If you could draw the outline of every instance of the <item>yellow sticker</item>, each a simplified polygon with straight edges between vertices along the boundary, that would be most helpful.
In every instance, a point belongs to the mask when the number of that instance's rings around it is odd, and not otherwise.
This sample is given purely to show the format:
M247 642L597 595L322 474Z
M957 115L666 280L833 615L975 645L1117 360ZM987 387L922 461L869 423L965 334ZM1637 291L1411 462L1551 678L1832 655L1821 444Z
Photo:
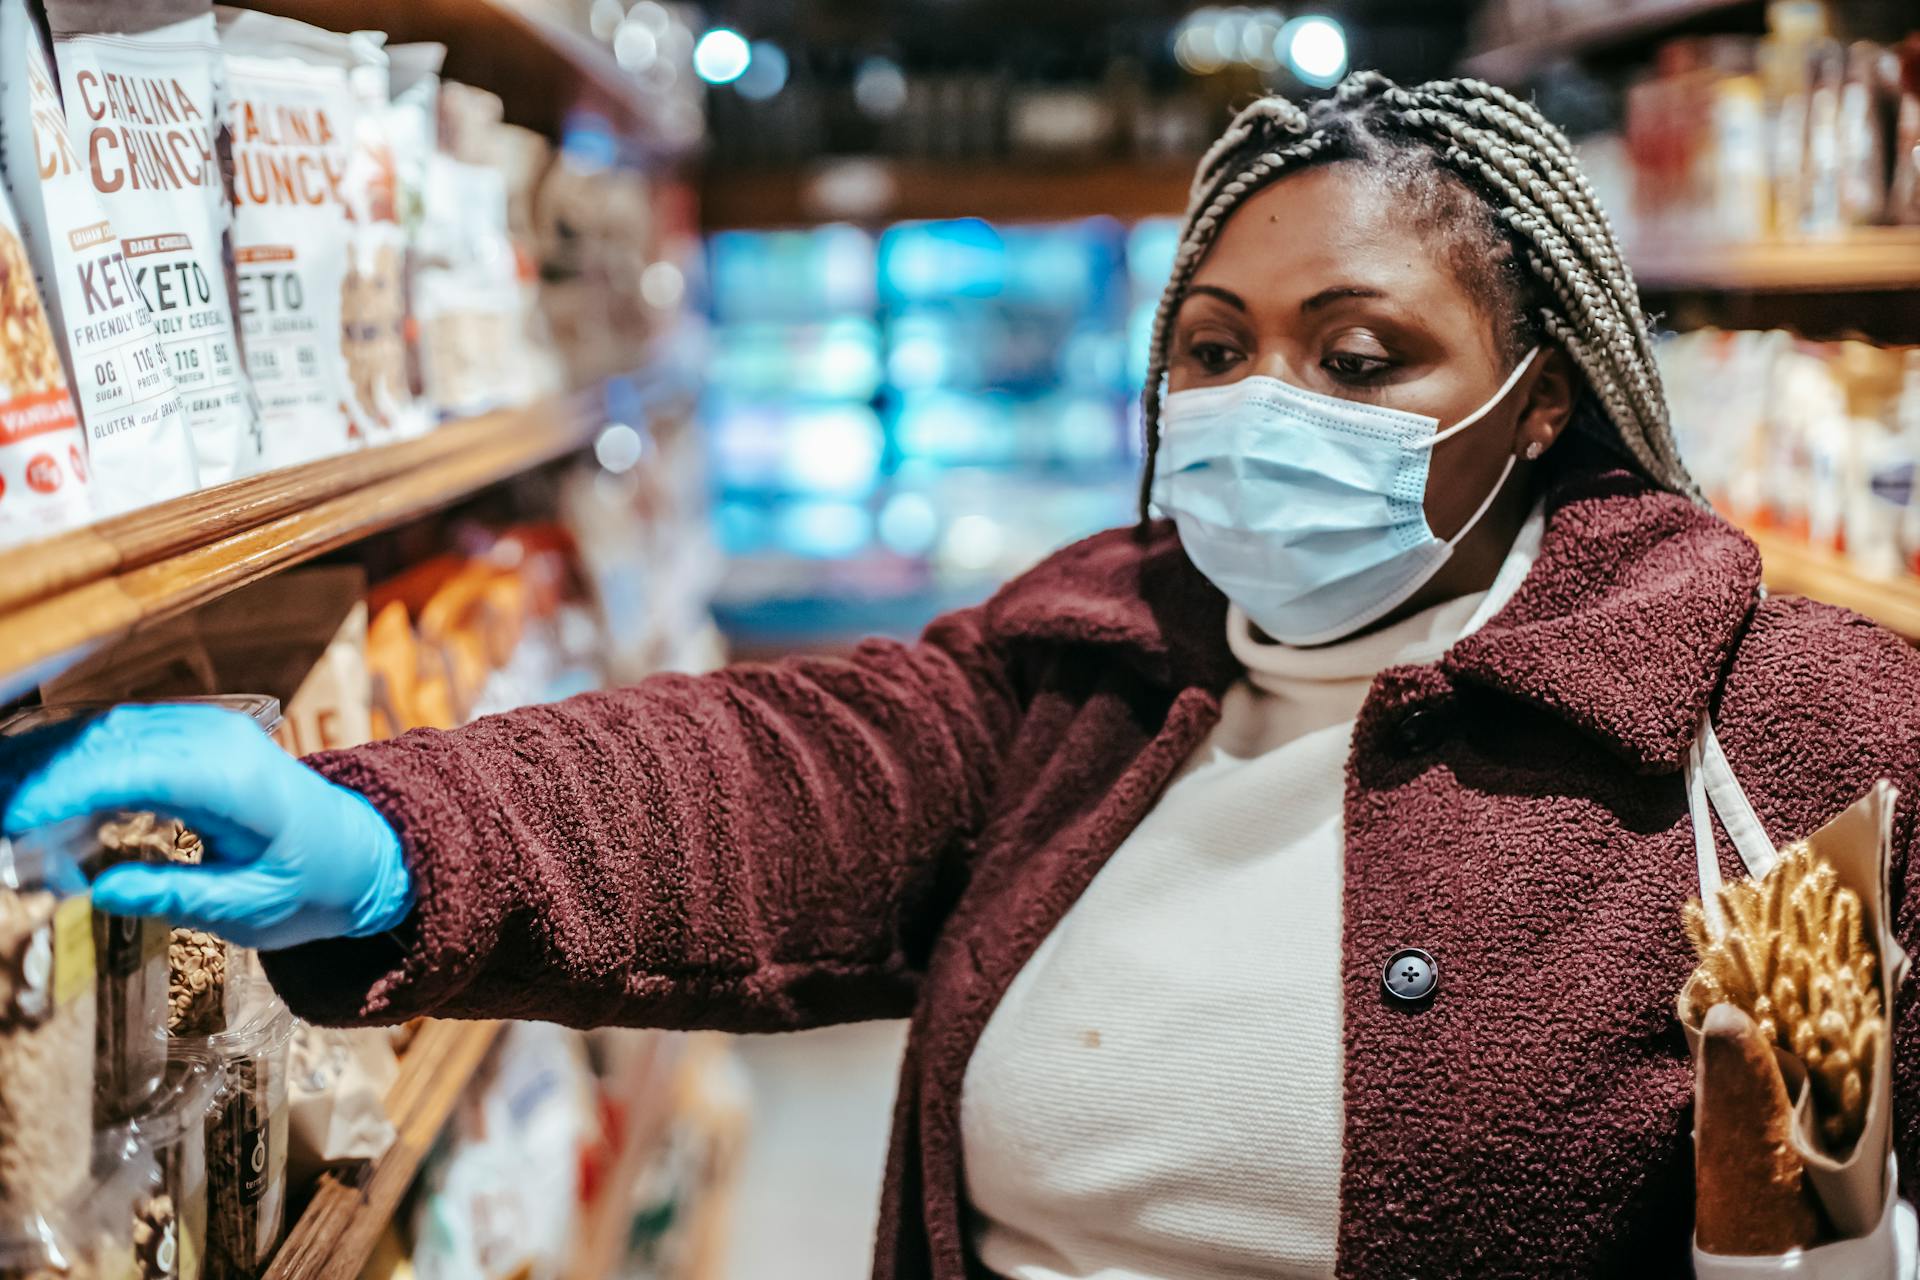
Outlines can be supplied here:
M90 895L83 894L63 899L56 908L54 919L53 991L55 1005L61 1005L92 992L95 980L95 956Z

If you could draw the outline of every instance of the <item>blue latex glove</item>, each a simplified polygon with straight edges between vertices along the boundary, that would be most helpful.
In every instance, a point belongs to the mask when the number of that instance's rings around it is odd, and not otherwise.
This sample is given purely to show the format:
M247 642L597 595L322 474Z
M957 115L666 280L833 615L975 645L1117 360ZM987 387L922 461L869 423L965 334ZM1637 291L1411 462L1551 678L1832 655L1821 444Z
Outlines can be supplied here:
M158 705L118 707L63 738L50 757L22 781L4 815L4 829L10 836L86 814L127 809L154 809L178 818L203 837L206 852L201 866L126 865L103 872L94 883L94 903L113 915L165 917L176 924L210 931L246 946L272 950L328 937L373 935L401 924L412 908L412 885L395 831L362 795L328 781L286 753L246 715L209 706Z

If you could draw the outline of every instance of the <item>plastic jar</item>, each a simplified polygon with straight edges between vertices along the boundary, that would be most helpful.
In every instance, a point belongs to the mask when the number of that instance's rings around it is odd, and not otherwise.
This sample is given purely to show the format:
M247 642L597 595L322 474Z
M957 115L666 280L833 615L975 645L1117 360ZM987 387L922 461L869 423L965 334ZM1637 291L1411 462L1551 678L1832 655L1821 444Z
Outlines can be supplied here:
M193 971L175 975L173 937L165 921L94 914L93 925L96 968L96 1049L94 1123L104 1131L136 1113L160 1086L166 1068L167 1036L175 1008L192 1008L196 1030L215 1030L224 1023L223 983L214 980L227 969L227 944L207 941L207 935L189 934L199 944L177 954L195 963ZM198 861L199 838L165 815L137 811L60 825L68 856L90 877L123 862ZM60 703L25 711L0 726L0 737L47 730L105 714L114 703ZM249 716L270 734L281 721L279 702L262 694L177 700L224 707Z
M0 840L0 1203L16 1216L49 1211L66 1202L87 1180L92 1123L96 990L92 917L83 874L68 852L67 831L51 830Z
M225 1080L223 1067L202 1052L177 1050L169 1059L166 1078L159 1093L131 1123L139 1158L151 1171L129 1208L143 1280L199 1280L204 1272L209 1201L206 1144L208 1122L220 1098Z
M258 1276L271 1258L284 1224L287 1186L289 1048L293 1017L258 970L249 969L237 984L237 1014L226 1030L205 1037L175 1038L181 1050L204 1054L223 1068L224 1084L207 1119L205 1152L208 1196L205 1274L225 1280Z

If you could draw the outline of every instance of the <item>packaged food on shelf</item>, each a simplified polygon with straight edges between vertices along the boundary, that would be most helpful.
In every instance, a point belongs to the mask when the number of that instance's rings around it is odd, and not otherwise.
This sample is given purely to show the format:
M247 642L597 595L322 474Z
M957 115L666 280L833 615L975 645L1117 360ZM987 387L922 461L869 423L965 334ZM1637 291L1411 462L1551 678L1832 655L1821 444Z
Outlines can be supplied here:
M289 1047L293 1023L291 1014L256 969L239 982L237 1013L225 1030L182 1042L221 1064L226 1081L207 1123L208 1202L207 1271L212 1277L257 1277L270 1259L284 1225L287 1195Z
M441 417L469 416L510 402L515 361L524 357L514 343L522 306L522 293L507 221L507 190L493 131L500 125L501 103L494 95L452 82L442 82L439 97L441 147L429 159L419 242L420 266L415 285L423 369L429 398Z
M85 442L65 371L11 207L0 197L0 545L52 534L87 522L92 516L84 455Z
M134 1119L131 1159L150 1163L150 1172L138 1187L132 1209L135 1248L141 1267L140 1280L200 1280L205 1267L208 1216L207 1121L224 1085L224 1072L218 1063L204 1056L178 1051L169 1060L167 1077L160 1092Z
M1731 518L1748 527L1777 531L1826 551L1844 554L1864 576L1888 578L1920 567L1920 348L1886 348L1859 341L1816 343L1779 331L1725 331L1708 329L1669 338L1660 348L1662 370L1682 444L1705 491Z
M298 1024L291 1045L289 1097L289 1175L294 1185L305 1185L326 1168L347 1162L376 1159L385 1153L395 1140L395 1129L385 1109L385 1099L398 1074L398 1061L389 1034L383 1029L324 1028Z
M596 1123L593 1086L581 1032L541 1023L513 1023L503 1032L494 1057L456 1111L443 1151L422 1174L422 1193L414 1212L414 1272L419 1280L555 1280L564 1273L577 1234L579 1161Z
M429 411L415 394L407 347L408 300L408 236L403 214L394 132L402 122L395 117L390 97L391 71L388 51L375 43L358 46L350 79L359 106L346 191L353 218L342 345L349 368L349 410L355 433L362 443L381 443L421 435L432 423Z
M222 172L221 151L226 147L225 88L210 0L150 0L138 5L107 5L88 0L46 0L72 147L82 156L144 302L151 313L186 413L202 485L218 484L259 469L262 450L260 426L235 324L231 194Z
M366 34L342 35L274 15L221 7L216 14L230 100L234 185L234 252L238 313L248 369L261 410L262 468L295 464L341 453L353 446L344 405L350 391L341 327L347 289L350 231L346 186L358 110L348 70L374 39Z
M51 324L64 346L67 375L86 435L86 462L95 513L109 516L193 491L200 484L187 421L152 315L135 284L118 238L69 133L48 50L25 0L0 2L0 174L20 221Z
M0 1205L15 1215L56 1211L84 1186L88 1173L94 1098L95 994L94 936L84 873L70 851L71 828L63 826L0 839Z
M96 1123L106 1124L126 1119L158 1089L165 1072L170 1000L168 927L164 919L117 916L94 912L97 983L96 1016ZM182 840L198 843L180 824L146 811L115 816L99 824L95 837L100 853L86 865L89 876L121 863L168 861Z
M418 249L430 159L437 145L440 71L447 51L444 45L428 42L388 45L390 99L384 115L385 135L392 154L396 211L407 242L403 265L406 314L402 329L406 374L406 412L399 418L402 434L424 432L434 425L434 412L428 400L420 349L419 324L414 302L420 258Z
M23 1210L0 1205L0 1280L127 1280L140 1275L135 1218L130 1211L146 1173L133 1150L123 1150L128 1140L124 1128L118 1135L103 1135L109 1142L97 1164L98 1174L90 1174L80 1189L64 1202L47 1209ZM82 1140L83 1163L92 1144ZM150 1206L164 1212L165 1205Z
M1920 30L1905 37L1897 49L1898 73L1895 139L1888 212L1890 222L1907 225L1920 225Z

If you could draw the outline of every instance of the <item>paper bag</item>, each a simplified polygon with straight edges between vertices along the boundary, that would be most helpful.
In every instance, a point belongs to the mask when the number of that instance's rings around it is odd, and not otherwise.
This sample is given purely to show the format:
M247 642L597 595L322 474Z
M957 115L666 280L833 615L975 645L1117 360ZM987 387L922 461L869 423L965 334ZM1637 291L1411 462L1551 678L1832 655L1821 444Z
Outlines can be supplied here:
M327 1166L350 1161L378 1158L391 1146L396 1134L383 1103L399 1069L389 1038L381 1029L344 1030L298 1024L294 1034L289 1082L289 1170L296 1183L305 1183Z
M1891 1036L1883 1038L1871 1075L1872 1087L1861 1136L1844 1160L1826 1153L1817 1136L1810 1089L1797 1087L1792 1145L1806 1166L1808 1179L1839 1239L1835 1243L1774 1258L1715 1258L1695 1251L1696 1275L1793 1274L1807 1276L1890 1276L1896 1273L1878 1261L1859 1271L1864 1259L1851 1256L1867 1248L1877 1260L1892 1246L1896 1222L1911 1229L1912 1213L1897 1214L1891 1135ZM1910 959L1893 936L1887 877L1891 859L1891 829L1897 790L1885 780L1807 839L1816 854L1833 867L1841 884L1855 893L1863 906L1864 927L1878 949L1883 1019L1891 1029L1894 994L1907 975ZM1803 1075L1796 1060L1782 1054L1782 1068L1791 1089L1802 1084ZM1682 1020L1696 1061L1701 1038L1697 1027ZM1807 1265L1826 1254L1835 1267ZM1841 1246L1859 1244L1850 1252Z

